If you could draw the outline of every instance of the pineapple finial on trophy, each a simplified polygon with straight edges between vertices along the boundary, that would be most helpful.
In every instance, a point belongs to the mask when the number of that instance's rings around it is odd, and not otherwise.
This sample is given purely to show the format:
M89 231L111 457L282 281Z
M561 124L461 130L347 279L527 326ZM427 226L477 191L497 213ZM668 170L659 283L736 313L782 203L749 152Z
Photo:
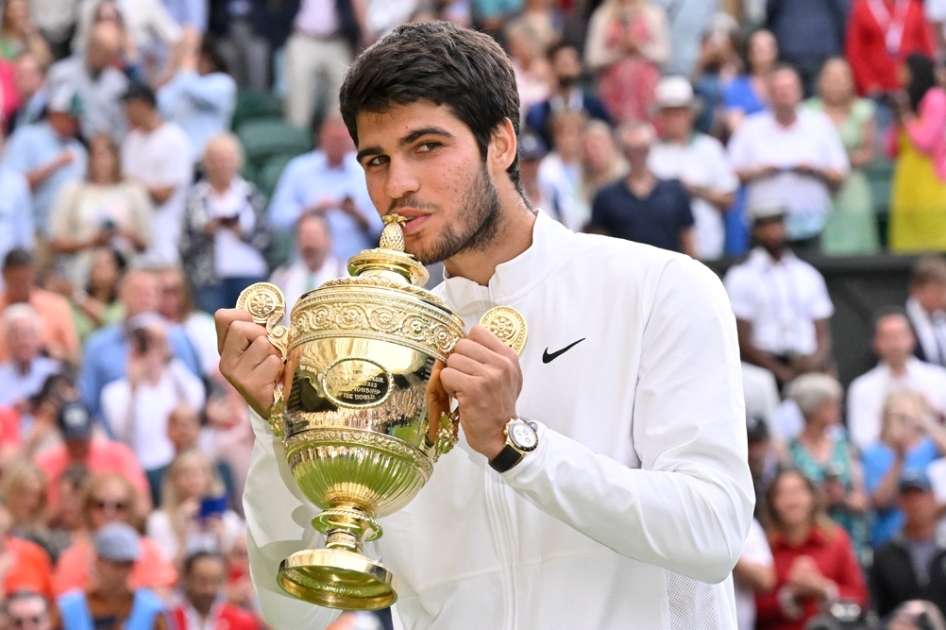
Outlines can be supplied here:
M397 214L389 214L382 217L385 227L381 235L379 243L379 248L394 250L400 252L404 252L405 248L405 244L402 225L407 222L407 218Z

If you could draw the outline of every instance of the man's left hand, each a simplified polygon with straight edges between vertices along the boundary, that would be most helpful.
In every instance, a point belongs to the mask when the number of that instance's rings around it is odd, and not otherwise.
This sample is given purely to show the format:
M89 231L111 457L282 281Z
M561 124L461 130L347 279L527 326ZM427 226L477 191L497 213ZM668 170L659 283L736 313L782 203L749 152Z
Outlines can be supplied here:
M522 375L517 353L484 327L476 324L471 330L467 338L459 341L440 375L445 390L459 402L460 419L467 441L473 450L491 459L495 458L505 446L504 427L510 419L517 417L516 404L522 385Z

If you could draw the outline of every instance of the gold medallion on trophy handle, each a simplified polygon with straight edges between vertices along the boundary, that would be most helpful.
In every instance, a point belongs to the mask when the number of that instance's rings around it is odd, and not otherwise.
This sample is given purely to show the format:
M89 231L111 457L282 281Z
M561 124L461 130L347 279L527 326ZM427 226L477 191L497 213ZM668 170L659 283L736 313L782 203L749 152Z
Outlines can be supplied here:
M527 341L528 329L524 318L516 309L506 306L498 306L489 310L481 317L480 324L484 326L515 351L517 355L521 355Z
M236 308L248 311L256 324L265 326L269 341L280 352L283 362L286 361L288 342L288 329L280 324L285 314L285 299L280 289L271 283L259 282L244 289L238 297ZM268 422L274 434L283 437L283 416L285 405L283 386L280 381L274 388L274 401Z

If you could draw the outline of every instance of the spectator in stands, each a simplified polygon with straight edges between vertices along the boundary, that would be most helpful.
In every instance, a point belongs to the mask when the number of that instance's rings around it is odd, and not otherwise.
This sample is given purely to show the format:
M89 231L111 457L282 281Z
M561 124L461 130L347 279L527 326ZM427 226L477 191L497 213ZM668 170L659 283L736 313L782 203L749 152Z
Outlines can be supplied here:
M201 34L207 29L209 4L206 0L163 0L162 4L164 5L174 22L185 29Z
M923 600L911 600L898 607L888 618L888 630L946 630L946 621L943 614L937 606L931 602Z
M25 176L20 172L11 168L0 159L0 257L5 257L8 252L15 248L30 250L33 246L34 234L34 224L32 200L29 184ZM4 134L0 126L0 156L4 148Z
M755 630L756 608L755 595L770 592L777 585L772 554L762 526L756 519L750 525L749 532L741 553L733 569L733 574L736 608L737 630Z
M98 248L109 247L127 259L146 250L151 241L152 208L146 192L140 184L123 179L118 148L109 135L101 134L89 139L89 163L86 178L70 182L64 186L57 196L50 212L48 228L50 252L61 256L60 267L66 270L68 280L76 287L87 286L93 255Z
M927 21L924 15L922 3L915 0L853 0L847 29L845 56L851 64L857 89L861 95L875 97L896 92L906 84L898 70L910 55L918 53L931 57L934 53L934 41Z
M932 413L941 417L946 411L946 369L920 361L913 356L916 341L905 313L896 307L880 311L875 321L872 349L879 359L878 365L851 382L848 398L848 430L852 440L860 449L865 449L880 437L884 402L891 393L900 390L916 391L926 399Z
M44 472L30 459L23 458L14 462L5 470L0 480L0 493L11 517L10 535L38 544L54 561L61 549L57 545L48 526L49 513L47 509L46 491L47 481Z
M51 97L50 106L58 92L64 88L78 95L82 102L81 129L84 137L90 138L101 133L110 134L117 142L123 138L126 130L121 110L120 98L127 88L128 81L124 74L115 66L122 48L122 31L116 24L102 23L95 26L91 33L87 49L78 51L70 57L54 64L47 73L47 84Z
M325 215L333 236L333 255L343 261L367 248L375 246L381 229L381 221L368 196L363 169L357 160L351 139L342 119L333 115L324 120L318 131L318 149L289 162L278 182L268 210L269 219L274 230L287 235L301 214L308 210Z
M764 368L742 361L741 368L747 418L756 417L762 420L776 442L780 442L781 433L775 423L776 413L780 403L780 395L778 385L773 374Z
M189 554L201 550L219 553L228 548L237 535L243 531L244 524L241 518L227 506L228 500L225 486L215 474L211 460L199 450L191 450L177 455L169 467L163 481L161 505L147 517L146 532L175 563L182 563Z
M585 57L588 67L598 75L598 92L607 110L617 123L650 119L656 85L659 80L661 68L670 58L670 36L666 13L658 5L642 0L606 0L592 13L588 28Z
M663 78L655 90L663 138L652 150L649 165L657 177L664 179L677 179L683 184L691 198L691 208L695 223L695 255L702 260L718 259L723 255L725 236L724 216L734 201L734 194L739 186L739 181L728 162L725 150L719 141L694 129L696 103L690 82L685 77L676 76Z
M143 81L145 71L140 49L126 25L123 15L117 3L113 0L100 0L96 5L92 15L91 28L103 23L114 25L119 29L121 34L122 48L115 65L132 81Z
M86 483L83 495L83 531L77 535L75 543L62 554L57 565L53 585L56 596L77 589L84 589L96 582L94 562L96 551L95 539L98 532L112 524L121 523L137 528L143 516L148 513L147 508L142 509L142 502L148 500L121 474L94 474ZM161 595L169 595L178 579L177 571L155 541L145 537L140 539L141 554L123 581L130 589L149 588Z
M543 52L542 44L530 24L516 20L510 23L504 30L503 36L513 70L515 74L521 107L521 111L526 112L533 106L542 103L551 95L554 79L552 68Z
M817 74L825 61L829 58L843 53L847 23L848 2L844 0L768 0L766 7L768 27L776 37L781 59L795 66L798 70L807 95L812 93Z
M143 556L141 539L137 531L129 524L118 522L111 522L94 533L94 580L83 588L69 591L57 597L57 609L54 613L54 628L68 630L73 628L104 627L127 630L167 630L170 626L166 618L164 604L158 596L146 588L129 587L129 576L133 575L135 565Z
M211 393L204 414L206 420L207 442L208 446L202 447L203 451L226 465L231 473L234 496L239 497L243 495L255 440L248 407L238 391L218 372L211 379ZM242 500L233 504L233 510L242 512Z
M60 502L57 508L49 511L49 527L51 531L55 548L55 558L57 562L62 553L76 542L83 532L83 488L91 476L88 470L83 464L76 464L67 468L60 478L59 485Z
M29 402L28 408L22 412L19 423L22 428L22 437L17 455L32 459L39 452L58 445L62 442L58 426L59 413L64 402L72 399L77 395L73 382L68 374L56 373L47 378L39 391Z
M106 385L101 394L102 417L109 429L109 433L134 451L137 461L146 472L159 469L169 464L174 456L174 447L167 435L167 418L173 410L182 404L201 409L205 400L204 383L180 359L173 356L168 344L166 320L154 313L144 313L129 321L133 341L127 359L125 376Z
M299 9L294 21L294 31L286 43L286 69L288 85L286 104L286 116L290 123L302 128L309 128L321 101L323 113L338 109L338 94L345 76L345 71L353 59L353 48L363 43L368 31L364 0L340 0L335 3L326 3L319 0L299 0Z
M527 198L534 209L540 209L555 216L560 215L555 206L557 201L547 188L539 180L539 168L548 153L547 147L541 138L529 129L519 133L518 141L520 172L520 181Z
M618 137L630 167L628 176L602 189L594 199L589 231L595 232L684 253L695 257L694 219L690 206L690 197L681 183L675 180L658 179L648 167L648 156L657 139L655 129L647 123L627 123L618 130Z
M552 95L547 99L530 107L526 112L525 121L527 126L540 135L546 146L550 146L553 142L550 124L553 113L565 111L577 111L589 118L610 122L610 117L599 99L583 90L579 84L583 71L579 49L571 43L560 42L548 48L547 57L554 77Z
M227 577L227 560L219 553L207 551L198 551L188 555L184 562L182 579L183 603L171 612L178 630L200 630L206 628L213 630L258 630L261 626L253 615L227 602L224 596Z
M10 358L0 364L0 382L3 386L0 390L0 405L11 406L24 413L30 408L30 401L41 389L49 376L61 371L62 367L60 362L40 354L43 347L41 332L40 315L28 304L22 303L9 306L2 312L3 331Z
M154 206L152 221L153 235L147 257L152 263L173 264L178 263L186 191L193 178L193 167L191 161L180 157L192 155L189 138L178 125L164 120L156 109L156 96L151 88L143 84L133 84L123 96L128 122L131 129L121 148L121 166L125 176L145 187Z
M799 75L792 67L783 65L775 68L769 75L771 110L756 114L747 119L734 134L729 145L730 160L740 180L747 188L747 206L777 205L786 209L787 236L796 252L802 253L819 251L820 236L831 208L831 195L841 184L849 169L847 155L832 122L825 114L801 108L802 90Z
M936 535L938 506L927 476L921 469L904 470L903 476L898 481L899 504L905 515L903 527L895 538L875 552L874 561L870 570L870 583L874 606L880 615L887 615L904 602L914 599L924 599L933 602L942 614L946 611L946 541Z
M917 341L914 353L922 361L946 368L946 260L941 256L926 256L919 259L911 269L908 289L910 293L904 308Z
M14 63L0 57L0 129L5 131L11 128L9 122L21 104L16 84L16 73Z
M846 530L857 553L862 556L866 551L868 540L868 527L866 517L868 498L865 491L861 466L853 447L843 433L837 430L841 423L841 406L843 391L840 384L832 377L822 374L803 374L790 383L785 393L797 406L804 420L804 427L800 433L788 441L788 462L819 486L825 497L828 515Z
M618 147L610 127L605 121L592 119L586 125L582 135L583 195L589 206L597 193L604 187L627 175L627 165Z
M210 30L217 39L218 48L239 88L247 88L260 91L269 89L271 72L271 49L280 48L289 34L272 24L274 10L289 11L293 5L288 3L276 6L258 3L246 3L241 0L225 0L210 3ZM269 38L282 39L278 46L272 47ZM291 17L285 22L291 28Z
M87 170L87 151L76 138L79 118L86 107L76 94L65 88L52 94L48 107L47 121L21 127L9 138L5 156L5 166L24 174L32 191L34 228L42 235L46 234L49 214L59 192L70 182L80 179Z
M748 463L754 486L756 501L754 512L754 518L762 518L765 494L779 466L778 454L771 435L771 431L767 422L762 416L747 414Z
M897 503L897 488L904 471L925 470L930 463L946 454L946 431L933 416L922 394L907 390L899 390L886 396L883 411L883 425L877 441L863 449L862 457L866 490L870 495L873 517L871 542L874 549L890 540L902 528L904 516Z
M894 110L895 126L886 137L887 154L896 160L892 185L890 211L889 246L895 252L943 251L946 247L946 132L946 90L938 86L933 59L919 54L913 54L908 57L904 66L906 92L898 93Z
M806 371L824 369L832 363L829 319L834 311L823 277L814 267L798 258L787 245L783 210L778 207L753 206L749 208L753 219L753 235L757 244L744 262L729 269L724 280L736 318L743 361L771 370L780 385L786 384L797 375Z
M832 209L827 219L821 240L822 251L827 254L871 254L880 247L870 185L863 169L874 160L877 130L875 121L876 107L872 100L857 97L850 66L842 57L835 57L828 60L823 67L818 80L818 97L805 102L812 110L824 112L832 121L847 152L850 170L834 197Z
M4 627L28 630L52 630L48 601L41 594L31 591L20 591L10 595L2 604L2 618L8 625Z
M807 620L815 616L826 603L840 600L856 602L862 609L866 608L868 597L867 587L848 535L828 517L821 504L818 490L810 479L795 469L787 469L780 472L769 487L766 503L766 528L773 556L776 575L776 587L769 592L757 595L757 627L773 630L802 630Z
M670 48L670 55L663 68L665 75L692 76L700 51L702 35L706 32L717 13L717 2L708 2L704 0L656 0L655 4L664 10L668 20Z
M263 254L270 245L270 234L266 219L266 201L255 185L246 181L239 175L244 159L241 145L234 134L226 132L213 137L208 141L203 159L205 178L191 187L186 196L180 252L188 278L194 288L198 307L208 313L214 313L217 309L234 307L240 293L251 284L264 280L268 270Z
M296 242L295 247L298 257L294 262L280 267L273 272L270 281L280 288L288 304L295 304L296 300L304 294L317 288L327 281L346 276L346 262L332 256L332 235L329 225L324 216L318 213L307 211L300 216L295 226Z
M549 0L524 0L522 11L509 24L522 24L528 26L534 35L535 39L543 53L561 42L564 26L563 10L559 3Z
M541 207L545 212L573 231L581 231L587 224L590 218L590 205L583 194L582 151L582 132L587 120L581 112L565 111L552 115L551 126L553 140L552 151L543 158L539 166L537 175L539 184L548 200L549 205Z
M522 10L523 0L471 0L473 21L484 31L495 37L501 33L503 25Z
M739 127L746 117L764 111L769 100L769 76L778 59L778 46L775 36L769 31L761 29L754 32L746 41L745 74L734 79L726 88L724 96L724 104L727 130L732 133Z
M725 108L725 96L729 86L738 76L742 69L742 63L738 51L740 47L739 28L738 23L727 14L717 13L702 35L698 58L691 74L694 92L702 106L694 124L698 130L716 137L727 136Z
M90 256L90 265L87 282L84 287L75 287L64 278L59 284L60 290L67 291L72 302L73 318L80 338L84 343L90 335L101 327L113 324L121 320L123 314L122 307L118 299L118 288L127 266L126 258L115 250L108 247L101 247L93 251ZM51 273L47 278L47 282L54 277Z
M209 139L230 129L236 101L236 84L227 71L226 63L217 51L214 42L208 39L201 40L193 31L184 34L182 59L179 68L170 81L161 88L157 95L159 109L167 120L180 126L188 135L193 153L193 161L196 166L204 155Z
M9 251L3 262L2 275L5 288L0 295L0 312L15 304L27 304L37 313L42 350L50 357L73 364L78 360L80 347L77 334L71 318L71 313L68 302L62 297L35 285L36 269L32 254L19 248ZM10 359L10 350L4 336L0 341L0 362Z
M45 66L52 62L52 57L49 47L42 35L35 27L30 14L30 5L28 0L7 0L0 14L0 57L10 60L14 59L23 52L28 52L34 56L40 65Z
M32 53L24 52L17 56L14 61L16 85L20 100L19 108L10 116L8 123L11 132L19 127L40 122L48 101L48 93L45 82L46 76L46 68L40 64Z
M106 327L93 334L86 343L84 360L80 370L79 385L82 401L94 416L99 414L101 393L106 385L125 376L127 360L133 340L131 333L133 318L139 315L156 312L158 303L158 283L155 273L141 269L133 269L125 274L120 287L120 300L124 308L124 320ZM171 325L167 331L168 339L173 355L181 360L194 374L199 375L200 371L195 353L185 333L179 326Z
M173 267L160 270L156 272L159 288L159 296L157 312L170 322L179 326L183 329L197 357L201 375L206 378L217 372L219 357L215 337L215 327L212 314L195 308L189 282L183 270L177 267Z
M10 535L12 520L10 513L4 504L0 503L0 556L3 562L0 572L0 596L7 597L16 591L27 590L36 592L48 599L52 594L52 567L49 557L43 549L34 543Z

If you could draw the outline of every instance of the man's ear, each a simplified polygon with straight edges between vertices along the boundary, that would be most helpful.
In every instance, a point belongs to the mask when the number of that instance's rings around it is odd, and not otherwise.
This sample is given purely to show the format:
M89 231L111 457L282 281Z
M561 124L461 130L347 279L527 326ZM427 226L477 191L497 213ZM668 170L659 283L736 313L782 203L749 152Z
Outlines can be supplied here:
M518 147L516 134L513 124L510 119L506 118L495 127L491 136L487 157L488 166L491 174L495 177L505 172L514 161L517 155Z

